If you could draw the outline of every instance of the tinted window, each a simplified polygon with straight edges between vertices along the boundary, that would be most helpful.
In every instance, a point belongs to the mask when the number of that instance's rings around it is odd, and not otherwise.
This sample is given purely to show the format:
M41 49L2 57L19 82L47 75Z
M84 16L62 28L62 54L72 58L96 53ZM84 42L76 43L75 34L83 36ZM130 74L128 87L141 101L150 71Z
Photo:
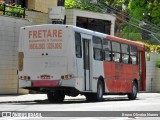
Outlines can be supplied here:
M116 52L120 52L120 43L116 42L112 42L112 51Z
M103 42L103 50L106 50L111 51L111 42L108 40L104 39Z
M111 42L109 40L105 39L103 39L103 46L104 56L104 60L107 61L111 61L112 60L111 57L112 59L111 54Z
M80 33L76 32L75 33L75 45L76 53L76 57L81 58L82 57L82 53L81 50L82 52L81 43L81 37Z
M122 62L128 64L129 62L129 55L127 54L122 54Z
M120 49L120 43L116 42L112 42L112 60L116 62L120 62L121 58Z
M97 48L101 49L102 47L102 42L101 38L93 36L93 48Z
M120 53L113 52L112 54L112 58L114 62L120 62Z
M137 47L135 46L130 46L130 54L133 55L137 55Z
M135 65L138 64L138 63L137 54L138 56L137 51L137 47L135 46L130 46L130 63Z
M94 36L93 37L93 45L94 59L97 60L103 60L102 49L102 42L101 38Z
M129 54L129 46L126 44L121 44L121 47L122 53Z
M129 62L129 45L125 44L121 44L121 48L122 56L122 63L124 63L128 64Z

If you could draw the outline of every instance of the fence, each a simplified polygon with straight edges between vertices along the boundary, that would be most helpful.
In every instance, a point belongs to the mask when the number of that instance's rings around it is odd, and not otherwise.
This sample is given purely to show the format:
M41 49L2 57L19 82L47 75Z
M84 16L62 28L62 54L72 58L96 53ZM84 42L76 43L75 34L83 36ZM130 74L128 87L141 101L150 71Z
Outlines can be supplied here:
M25 8L21 8L21 6L17 5L13 6L6 4L0 4L0 11L2 11L2 14L5 15L17 17L21 18L25 18Z

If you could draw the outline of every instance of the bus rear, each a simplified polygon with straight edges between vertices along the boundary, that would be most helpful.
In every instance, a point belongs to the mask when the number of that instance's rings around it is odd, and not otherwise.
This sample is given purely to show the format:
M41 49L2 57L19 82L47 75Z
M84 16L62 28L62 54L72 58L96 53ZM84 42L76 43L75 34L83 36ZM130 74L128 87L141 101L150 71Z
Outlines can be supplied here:
M59 92L53 93L55 89L59 89L63 87L60 86L67 87L74 87L73 77L74 73L74 61L73 56L72 56L74 52L72 49L73 45L72 44L68 44L73 38L73 37L70 33L72 32L72 28L67 26L59 25L40 25L38 26L30 26L21 28L20 32L19 53L19 87L21 88L25 88L31 90L43 90L47 91L49 100L52 101L62 101L64 98L65 93L59 90L56 90ZM57 95L61 97L53 97L53 95L59 94ZM71 79L68 82L67 79Z

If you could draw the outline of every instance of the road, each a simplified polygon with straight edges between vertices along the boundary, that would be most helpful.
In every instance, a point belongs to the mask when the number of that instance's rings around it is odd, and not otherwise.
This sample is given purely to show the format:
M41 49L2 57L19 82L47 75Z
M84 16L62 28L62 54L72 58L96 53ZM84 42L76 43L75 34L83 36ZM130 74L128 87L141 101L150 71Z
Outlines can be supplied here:
M35 99L30 100L10 101L4 101L0 102L0 111L12 111L17 112L17 111L21 112L26 111L36 112L40 111L41 112L43 117L49 116L52 117L57 117L58 115L58 118L50 118L48 117L47 120L51 119L55 120L59 119L66 120L81 120L79 119L86 120L99 120L104 119L119 120L126 120L141 119L146 119L150 120L152 118L147 118L140 115L139 114L142 113L146 114L147 113L143 111L147 111L151 112L149 114L158 113L156 112L154 111L160 111L160 101L159 103L160 97L160 93L139 93L137 99L132 101L128 100L127 96L105 96L103 102L88 102L86 101L84 96L79 96L74 98L72 97L65 97L65 101L62 103L49 103L47 100L47 96L42 94L36 95L34 95L38 97ZM131 114L135 113L139 115L137 116L130 116L130 111L132 111ZM31 118L34 120L40 120L43 118ZM154 120L159 119L160 119L160 117L155 117ZM0 119L9 120L6 118L0 118ZM126 114L124 115L126 116L122 117L122 113ZM30 118L22 118L25 120L27 120ZM87 117L78 118L82 116L86 116ZM49 111L47 112L42 112L43 111ZM105 113L106 115L108 117L105 117ZM99 117L102 115L104 117ZM14 118L14 119L18 119L19 118ZM160 112L158 112L159 115L160 113ZM55 111L57 112L52 112ZM88 112L83 112L86 111Z

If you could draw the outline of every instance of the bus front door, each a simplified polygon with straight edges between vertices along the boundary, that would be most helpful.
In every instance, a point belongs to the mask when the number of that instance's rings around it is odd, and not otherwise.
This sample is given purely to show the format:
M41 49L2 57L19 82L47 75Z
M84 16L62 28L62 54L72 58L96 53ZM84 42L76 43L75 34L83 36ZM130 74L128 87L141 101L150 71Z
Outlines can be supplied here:
M83 44L83 59L84 63L83 61L84 65L83 67L84 69L84 90L86 91L90 91L91 90L91 86L90 73L90 39L82 38Z

